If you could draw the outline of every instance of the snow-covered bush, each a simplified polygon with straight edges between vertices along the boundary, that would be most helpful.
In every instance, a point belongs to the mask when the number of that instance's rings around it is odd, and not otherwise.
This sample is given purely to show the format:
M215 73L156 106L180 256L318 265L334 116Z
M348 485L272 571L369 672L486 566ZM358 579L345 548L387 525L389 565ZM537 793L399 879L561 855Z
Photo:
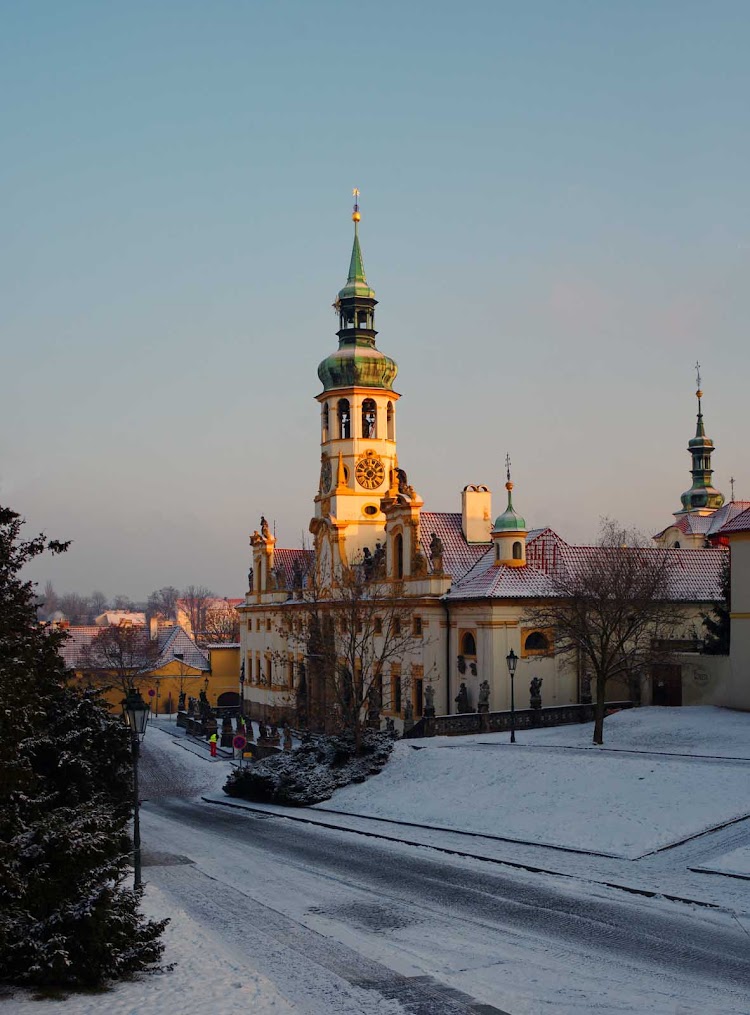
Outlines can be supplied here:
M355 753L354 737L343 735L310 739L293 752L278 754L232 772L224 787L224 792L231 796L250 800L297 806L307 806L330 798L335 790L354 782L360 783L370 776L379 773L387 761L393 747L393 739L386 733L365 732L360 754Z

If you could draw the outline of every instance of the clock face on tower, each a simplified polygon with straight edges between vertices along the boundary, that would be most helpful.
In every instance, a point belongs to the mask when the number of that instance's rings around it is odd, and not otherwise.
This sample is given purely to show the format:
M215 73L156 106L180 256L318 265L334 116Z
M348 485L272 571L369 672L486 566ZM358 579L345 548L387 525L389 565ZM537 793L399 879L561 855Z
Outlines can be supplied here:
M367 490L373 490L379 487L383 482L385 475L385 468L382 461L373 450L368 450L361 456L356 465L355 472L356 479L360 486Z
M322 462L321 466L320 483L322 493L327 493L331 487L332 471L331 462L329 457L325 457Z

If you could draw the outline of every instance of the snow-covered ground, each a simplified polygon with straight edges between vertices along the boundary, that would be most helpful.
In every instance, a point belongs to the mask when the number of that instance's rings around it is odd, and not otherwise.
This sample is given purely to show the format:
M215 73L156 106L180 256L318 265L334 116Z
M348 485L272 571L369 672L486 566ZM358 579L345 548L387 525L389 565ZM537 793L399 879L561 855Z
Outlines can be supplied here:
M64 999L38 999L33 991L19 991L12 998L0 1000L3 1012L15 1015L103 1015L233 1015L236 1011L280 1015L299 1009L287 1001L267 978L258 973L250 961L243 962L229 952L210 930L192 919L154 884L147 886L143 910L151 918L169 917L171 921L164 934L165 950L163 961L165 965L174 964L174 970L139 976L108 991L69 995Z
M750 846L744 846L730 851L701 864L697 865L694 869L698 871L706 871L732 875L750 879Z
M624 710L605 719L604 745L600 747L592 744L593 723L517 732L517 743L536 746L557 746L604 751L627 751L684 754L691 756L746 759L750 761L750 713L708 706L693 706L680 708L650 707ZM476 743L507 744L509 733L433 738L429 742L435 744Z
M141 770L144 865L149 915L171 917L164 962L178 962L174 971L136 979L98 995L72 995L61 1001L36 1001L25 991L4 1002L1 1010L20 1015L110 1015L223 1015L238 1011L302 1013L306 1015L453 1015L487 1005L510 1015L742 1015L750 1014L750 882L735 877L750 868L750 820L640 859L594 856L554 848L408 827L316 809L268 808L268 813L250 813L201 803L200 793L233 804L220 791L232 762L210 759L202 744L153 728L144 741ZM336 808L359 792L364 814L389 805L412 823L426 815L442 826L501 821L501 836L522 821L559 839L607 842L630 855L665 838L672 842L689 825L694 830L747 803L750 763L726 758L750 758L750 716L705 709L643 709L607 719L607 749L588 749L591 726L521 733L513 748L504 736L438 739L397 745L395 756L380 776L338 792L326 806ZM301 823L310 818L349 827L338 830ZM430 849L388 840L402 835ZM271 816L286 810L295 822Z
M650 709L625 711L606 719L605 742L627 752L575 750L591 737L591 725L522 733L515 745L508 745L508 734L468 738L448 737L400 742L382 774L362 784L347 786L317 808L458 830L632 859L750 814L750 769L745 762L699 760L687 757L659 757L656 750L716 756L720 750L750 754L750 715L713 709ZM639 757L637 750L653 752Z

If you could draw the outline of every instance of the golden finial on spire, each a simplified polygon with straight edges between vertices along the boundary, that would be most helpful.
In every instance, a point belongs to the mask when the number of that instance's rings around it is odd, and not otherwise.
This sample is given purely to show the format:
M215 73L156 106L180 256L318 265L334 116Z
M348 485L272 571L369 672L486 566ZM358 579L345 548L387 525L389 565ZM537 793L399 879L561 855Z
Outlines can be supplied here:
M506 453L505 466L506 464L506 474L507 480L506 485L506 489L510 491L513 487L511 480L511 461L509 453Z
M355 187L352 192L355 199L353 211L352 215L352 219L356 225L361 219L361 215L359 211L358 198L360 194L359 189Z
M696 373L696 381L697 385L696 396L699 400L702 397L703 393L701 389L701 381L700 364L697 360L695 365Z

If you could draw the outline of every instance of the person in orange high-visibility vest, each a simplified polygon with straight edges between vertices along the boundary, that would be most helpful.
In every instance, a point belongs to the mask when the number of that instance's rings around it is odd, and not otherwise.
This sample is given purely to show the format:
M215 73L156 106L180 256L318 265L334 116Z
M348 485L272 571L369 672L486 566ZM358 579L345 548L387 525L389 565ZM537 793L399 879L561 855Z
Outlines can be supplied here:
M209 739L210 747L210 751L211 757L217 757L217 749L218 737L216 732L214 732Z

